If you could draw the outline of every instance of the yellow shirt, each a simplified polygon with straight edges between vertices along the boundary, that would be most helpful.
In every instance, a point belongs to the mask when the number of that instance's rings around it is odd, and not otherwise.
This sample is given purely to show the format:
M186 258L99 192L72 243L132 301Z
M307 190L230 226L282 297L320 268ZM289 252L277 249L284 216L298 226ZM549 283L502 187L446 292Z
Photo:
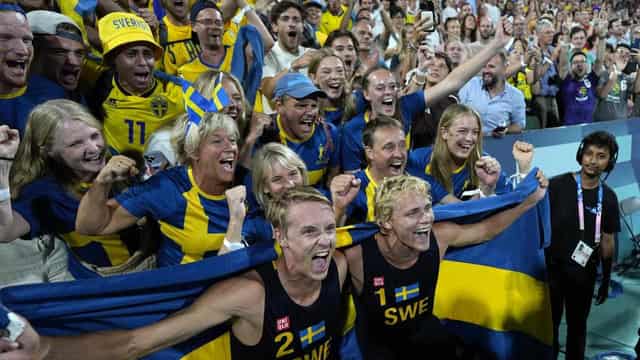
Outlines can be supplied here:
M179 67L189 62L198 55L198 48L192 41L192 30L191 25L176 25L170 22L168 16L165 16L160 27L159 35L160 45L164 48L163 56L161 60L161 69L166 73L172 75L176 75Z
M334 15L330 12L328 10L323 12L320 20L319 31L327 35L336 30L340 30L340 25L344 16L350 16L347 13L348 7L342 4L341 8L342 10L340 15ZM349 20L348 28L346 29L351 29L352 24L352 20Z
M321 47L323 47L328 37L328 35L324 33L319 30L317 30L315 34L316 35L316 39L318 43Z
M217 70L225 72L230 72L231 66L231 62L233 55L233 47L226 47L226 51L225 56L221 64L218 66L211 64L206 63L198 56L188 63L181 66L178 70L178 76L179 76L192 83L194 83L200 75L208 71L213 70Z
M532 93L530 84L527 84L526 73L519 70L514 81L513 77L507 79L508 83L520 90L523 93L525 100L530 101L532 98ZM526 70L527 73L533 71L528 68Z
M165 84L157 80L153 89L143 96L130 95L120 88L113 77L111 81L111 89L102 103L101 108L103 115L104 131L107 144L118 153L130 149L138 151L142 153L149 138L153 132L173 121L176 117L184 112L184 102L181 87L173 83Z

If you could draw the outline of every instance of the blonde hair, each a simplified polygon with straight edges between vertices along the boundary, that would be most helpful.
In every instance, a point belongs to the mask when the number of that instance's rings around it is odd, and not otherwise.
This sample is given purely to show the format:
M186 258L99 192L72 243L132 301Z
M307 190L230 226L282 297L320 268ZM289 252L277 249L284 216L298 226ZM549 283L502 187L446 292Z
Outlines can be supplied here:
M209 135L219 129L224 129L230 137L237 141L239 138L239 133L235 122L230 116L220 113L212 113L210 112L203 115L198 125L191 122L186 114L179 117L176 122L171 135L171 142L175 152L177 161L179 164L191 165L191 161L198 152L201 144Z
M469 107L461 104L451 104L442 114L431 156L430 162L431 174L449 193L453 193L453 185L451 168L454 160L441 134L442 130L448 130L452 125L454 121L465 115L471 116L475 118L478 124L479 130L479 135L475 145L469 156L466 160L465 165L468 171L472 186L478 186L478 178L475 172L474 166L477 160L481 157L482 149L482 124L480 116L476 111Z
M273 165L276 163L287 169L296 169L300 174L303 180L303 185L308 185L308 175L305 163L302 160L295 152L288 147L278 143L268 143L261 148L254 156L251 164L252 182L253 192L259 205L264 209L270 200L270 196L265 192L267 180L266 177L267 171L273 169Z
M401 193L410 192L426 197L431 200L430 189L430 184L422 179L408 175L398 175L400 176L386 177L376 191L375 198L375 203L374 214L376 223L380 224L389 221L393 214L393 208Z
M205 72L199 76L192 86L207 99L211 99L214 90L217 85L216 81L221 74L221 81L228 80L232 82L242 97L242 104L240 114L237 122L237 126L242 140L245 137L248 126L247 114L250 113L242 85L236 77L228 73L215 70L211 70Z
M286 191L281 195L272 199L268 204L265 215L268 221L272 224L274 228L278 228L285 232L286 232L288 226L287 219L289 207L294 204L306 202L315 202L327 205L332 208L331 202L321 193L316 189L310 186L299 186Z
M81 105L73 101L64 99L57 99L48 101L35 107L28 116L24 137L19 146L11 172L10 180L12 195L16 198L23 187L36 179L48 174L52 174L66 186L74 182L73 174L61 160L50 155L57 131L65 122L71 120L80 121L91 127L99 130L102 136L102 124L87 110ZM104 151L108 148L105 143Z

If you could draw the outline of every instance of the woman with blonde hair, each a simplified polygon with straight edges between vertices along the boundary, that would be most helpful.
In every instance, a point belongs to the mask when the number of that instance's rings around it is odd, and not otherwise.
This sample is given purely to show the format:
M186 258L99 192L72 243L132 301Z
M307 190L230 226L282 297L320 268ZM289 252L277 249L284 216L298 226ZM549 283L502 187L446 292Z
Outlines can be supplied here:
M458 201L459 199L485 197L493 194L510 191L511 187L497 160L482 151L482 124L479 114L470 107L460 104L452 104L445 110L440 120L439 128L433 147L421 148L411 152L411 169L406 169L409 173L418 175L429 182L438 184L447 192L438 194L434 191L432 195L434 204L440 202L444 203ZM521 174L527 174L530 169L533 152L533 146L527 143L516 141L513 146L513 153L518 165Z
M267 143L254 154L251 165L251 176L246 179L245 184L248 190L247 201L250 208L242 228L242 232L247 243L252 244L263 241L271 241L273 237L271 225L265 218L266 211L270 203L275 197L292 188L298 186L308 185L308 176L306 165L298 155L288 147L279 143Z
M64 239L75 256L69 256L69 270L76 278L95 277L95 273L87 269L109 273L131 270L133 252L116 231L109 236L83 236L76 231L75 224L80 199L105 165L106 147L101 125L84 107L70 100L51 100L34 108L29 116L24 138L18 148L18 138L13 141L0 141L0 184L10 185L11 200L6 187L6 199L0 193L0 241L11 241L19 237L33 238L45 234L54 234ZM0 129L0 138L8 139L11 132L6 126ZM134 232L135 239L140 234Z
M230 116L220 113L206 113L198 120L183 116L177 120L172 137L179 166L159 172L144 182L133 186L111 200L109 195L113 182L135 173L133 160L123 156L114 156L98 175L93 185L82 199L77 224L78 231L87 234L108 235L127 227L144 217L159 223L161 243L158 252L158 266L169 266L193 262L215 254L222 246L229 219L228 194L233 183L238 156L238 143L239 135L236 123Z
M247 147L242 141L253 137L257 138L255 126L250 126L250 108L240 81L232 74L216 70L210 70L201 74L193 84L193 88L207 100L212 100L214 93L221 85L230 101L230 103L222 109L222 113L231 117L235 122L239 132L238 142L242 142L240 152L241 156L249 157L251 148L247 143ZM165 159L176 159L169 141L176 123L173 123L163 127L152 134L145 152L145 157L147 153L156 149L160 149ZM175 165L172 161L168 161L169 166ZM152 142L155 149L150 149ZM182 116L186 118L187 114L183 114ZM179 135L178 138L183 137Z
M260 208L265 209L272 197L294 187L308 184L308 176L306 166L300 157L292 150L287 146L277 143L268 143L255 153L252 162L251 170L252 178L252 191Z

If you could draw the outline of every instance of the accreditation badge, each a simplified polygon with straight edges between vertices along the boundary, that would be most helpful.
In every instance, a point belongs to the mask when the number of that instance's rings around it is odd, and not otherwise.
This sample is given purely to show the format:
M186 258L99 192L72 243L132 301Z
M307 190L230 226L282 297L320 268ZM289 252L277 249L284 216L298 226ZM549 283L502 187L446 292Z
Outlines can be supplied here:
M584 241L580 241L577 245L572 254L571 259L581 266L585 267L589 260L594 250L588 245Z

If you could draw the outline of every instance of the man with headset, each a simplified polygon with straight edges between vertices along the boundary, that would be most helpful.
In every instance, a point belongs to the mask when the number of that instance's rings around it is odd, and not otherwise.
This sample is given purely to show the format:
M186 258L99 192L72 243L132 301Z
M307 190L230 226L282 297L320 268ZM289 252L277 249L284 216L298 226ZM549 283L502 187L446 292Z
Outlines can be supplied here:
M564 309L566 309L567 335L566 348L566 359L584 359L587 320L594 290L598 263L601 259L603 276L596 300L596 305L602 304L607 298L611 273L612 257L614 250L614 234L620 231L617 194L600 178L606 172L605 180L613 169L618 155L618 146L613 135L604 131L596 131L586 136L582 141L575 157L581 167L579 171L566 173L552 178L549 185L552 233L551 244L546 250L554 328L554 358L557 358L559 350L558 330Z

